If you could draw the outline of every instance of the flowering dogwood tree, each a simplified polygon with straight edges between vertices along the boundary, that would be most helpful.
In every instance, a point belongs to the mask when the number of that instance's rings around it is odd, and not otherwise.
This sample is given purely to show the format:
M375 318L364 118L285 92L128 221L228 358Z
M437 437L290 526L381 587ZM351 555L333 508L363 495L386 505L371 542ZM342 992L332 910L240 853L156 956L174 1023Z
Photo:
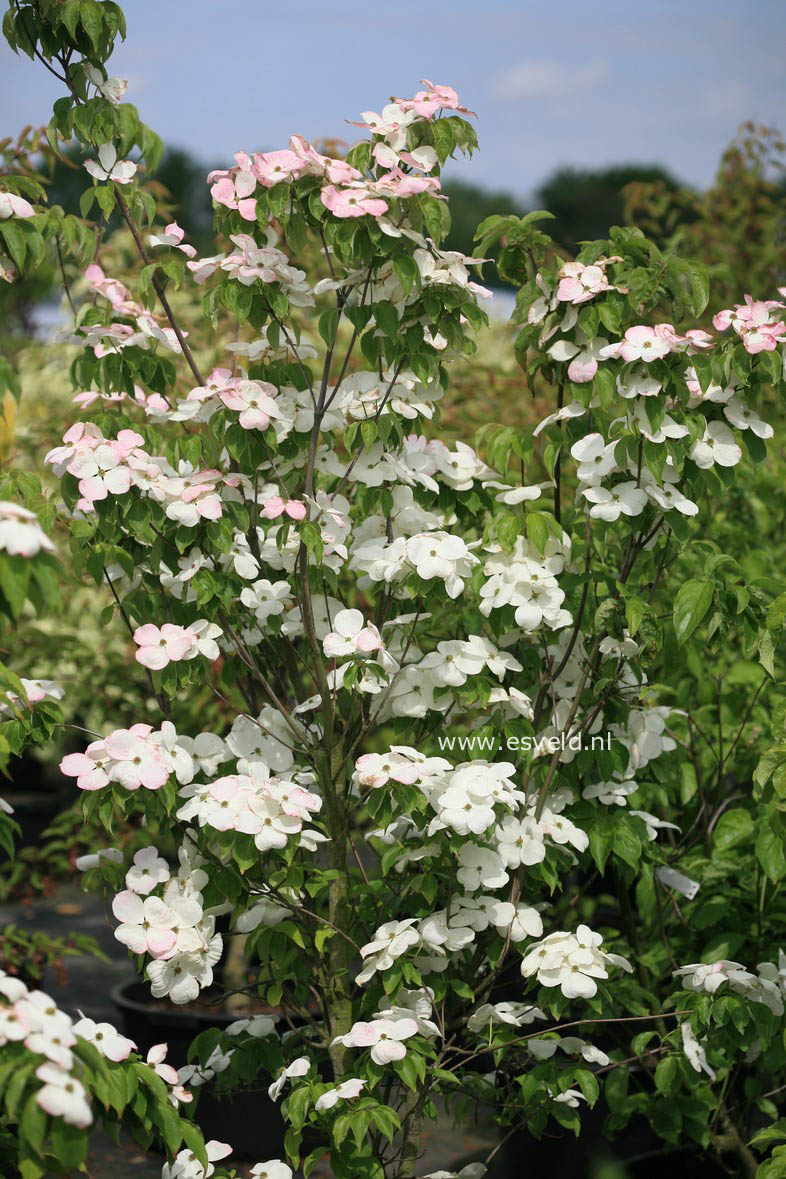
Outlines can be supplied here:
M203 1084L242 1089L267 1072L288 1126L283 1157L257 1165L256 1176L308 1175L326 1151L337 1179L417 1176L423 1128L444 1102L460 1117L477 1101L539 1137L550 1120L578 1131L581 1105L604 1094L615 1126L642 1112L668 1142L684 1136L752 1174L751 1109L778 1116L767 1092L782 1065L785 975L777 944L777 913L759 912L756 957L739 962L670 926L701 886L686 817L724 852L759 820L752 799L731 810L720 792L693 809L678 787L681 719L668 685L685 645L742 639L773 676L778 586L748 584L731 556L708 550L699 576L679 575L701 527L745 457L760 463L772 430L756 412L782 380L783 298L746 301L716 316L714 335L689 326L707 305L704 271L622 229L565 264L538 226L544 215L490 219L479 228L480 255L501 244L500 273L519 286L517 351L531 386L556 391L555 409L534 428L485 428L477 451L438 438L439 403L484 319L488 293L473 277L482 261L439 248L450 219L438 174L449 155L476 147L470 116L450 86L432 85L361 116L366 135L342 158L329 158L297 134L281 151L236 154L234 165L207 177L215 207L216 253L199 258L175 222L160 228L144 180L161 150L105 64L124 21L115 3L13 0L5 36L63 80L49 137L79 142L91 180L81 212L120 217L140 255L137 273L108 275L84 231L68 233L82 252L86 297L77 308L70 338L82 347L71 370L81 414L46 460L62 481L62 516L83 567L107 586L128 630L131 656L146 669L159 717L117 717L118 727L61 761L92 815L142 814L151 833L177 831L177 863L151 843L128 863L110 849L86 866L113 886L117 938L134 955L154 997L185 1005L218 985L228 940L241 938L251 974L242 991L286 1012L286 1021L257 1013L201 1037L181 1077L164 1076L161 1056L132 1066L158 1072L161 1112ZM89 1060L131 1058L131 1045L88 1022L40 1037L25 1013L40 1003L6 986L0 1035L30 1057L24 1084L0 1074L12 1122L23 1098L34 1114L19 1137L25 1177L44 1174L47 1135L62 1122L85 1129L95 1109L119 1109L108 1087L60 1095L74 1036ZM12 265L21 269L63 231L60 214L6 182L0 229ZM204 683L226 707L224 730L179 732L170 704ZM207 1176L229 1147L189 1145L163 1174ZM778 754L759 775L760 801L778 806ZM185 1132L158 1113L143 1124L175 1150ZM757 857L773 884L783 875L780 836ZM32 524L11 505L5 527L18 553ZM200 293L204 325L186 329L177 308ZM709 888L724 872L723 857L703 861ZM627 1090L632 1062L641 1088Z

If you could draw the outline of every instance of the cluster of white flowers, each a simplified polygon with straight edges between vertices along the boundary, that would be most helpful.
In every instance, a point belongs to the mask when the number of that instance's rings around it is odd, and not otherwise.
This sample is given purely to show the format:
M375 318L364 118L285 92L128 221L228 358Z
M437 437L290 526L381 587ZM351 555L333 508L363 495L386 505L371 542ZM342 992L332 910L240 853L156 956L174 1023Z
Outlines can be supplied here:
M108 1060L118 1062L127 1059L136 1046L131 1040L123 1036L109 1023L98 1023L85 1017L75 1021L65 1012L59 1009L54 999L41 990L30 990L23 981L0 971L0 1047L21 1042L29 1052L42 1059L34 1074L41 1083L35 1094L35 1102L51 1116L61 1118L68 1124L81 1128L89 1126L93 1119L88 1094L78 1074L78 1061L73 1050L81 1039L91 1043Z
M112 907L119 924L115 930L115 937L135 954L150 956L147 972L154 997L168 996L174 1003L183 1004L196 998L200 990L212 983L214 967L222 954L222 938L215 930L215 918L222 909L205 909L201 893L209 881L201 858L189 837L179 850L180 864L176 875L172 876L165 861L150 847L139 852L126 876L126 889L115 896ZM155 889L161 889L161 895L154 894Z
M234 830L252 836L259 851L285 847L289 839L301 833L304 824L321 806L321 798L296 782L273 776L263 763L255 761L249 768L250 772L223 776L207 784L192 784L183 788L180 795L187 800L178 810L177 817L185 822L195 820L200 827L208 826L217 831Z
M542 556L523 536L517 537L512 552L506 552L496 545L486 545L487 556L482 567L486 579L480 590L481 598L480 611L486 616L503 607L513 607L516 625L528 634L544 626L554 630L570 625L572 619L570 613L562 607L565 595L558 585L557 575L563 571L570 556L570 541L566 533L559 539L550 536Z
M784 1013L784 997L786 993L786 955L779 951L779 966L772 963L761 963L758 967L758 975L748 970L741 964L733 961L722 959L709 964L695 963L679 968L674 973L686 990L713 994L727 982L729 989L753 1002L764 1003L777 1017Z
M397 537L390 543L384 538L375 538L358 544L352 549L351 567L366 574L370 582L383 582L390 584L403 580L413 573L425 581L439 579L444 582L446 592L450 598L456 598L462 593L465 584L478 560L462 537L438 529L431 532L417 533L409 537Z
M552 933L528 949L521 962L521 974L526 978L535 976L541 985L547 987L559 987L566 998L592 998L597 992L596 979L608 978L607 966L612 965L628 971L632 969L624 957L601 950L603 937L582 924L573 932L561 931Z

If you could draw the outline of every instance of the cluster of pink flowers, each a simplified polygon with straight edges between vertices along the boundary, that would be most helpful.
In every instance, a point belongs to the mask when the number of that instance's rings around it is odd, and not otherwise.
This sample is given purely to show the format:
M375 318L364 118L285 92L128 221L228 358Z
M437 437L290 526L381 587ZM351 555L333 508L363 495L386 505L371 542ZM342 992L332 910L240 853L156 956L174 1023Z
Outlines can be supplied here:
M713 318L713 324L718 331L726 331L730 326L740 336L747 352L751 354L775 350L786 332L786 321L772 317L772 312L777 309L782 310L786 305L782 302L774 300L756 301L746 294L744 304L718 312ZM780 287L778 292L786 298L786 287Z
M193 659L200 654L212 662L219 658L220 652L216 640L222 633L221 628L205 619L200 619L186 627L165 622L161 628L153 624L145 624L134 631L133 638L138 648L135 654L136 661L152 670L161 670L170 663Z
M60 769L66 776L75 777L79 789L91 791L100 789L114 781L130 791L142 787L153 790L161 788L173 772L180 782L190 781L193 775L193 763L191 758L176 742L176 735L172 726L165 724L160 731L154 731L150 725L139 722L128 729L118 729L105 738L92 742L83 753L68 754L61 760Z
M144 438L131 429L121 429L116 439L106 439L99 427L89 422L73 424L64 436L62 446L52 449L45 458L59 476L66 471L78 478L80 498L77 505L80 510L93 511L95 502L104 500L110 495L121 495L127 493L138 475L155 475L158 469L143 449Z
M166 517L186 527L194 527L202 520L214 521L219 519L223 512L220 485L229 483L218 470L212 469L195 471L187 469L187 464L181 464L182 470L176 473L159 475L147 488L151 497L164 505Z
M605 268L612 263L622 261L620 257L602 258L592 264L586 265L577 261L565 263L559 273L559 281L556 293L556 301L577 305L586 302L606 291L619 289L609 283Z
M188 840L179 850L180 866L175 876L171 874L167 863L152 846L140 850L126 876L126 888L115 896L111 907L120 924L115 929L115 938L134 953L151 957L147 970L154 997L169 995L174 1003L183 1003L194 999L202 988L212 983L213 967L220 958L223 946L221 935L215 931L216 910L205 910L202 893L209 879L200 857ZM172 1096L177 1100L189 1100L190 1096L178 1085L184 1078L162 1063L166 1048L162 1044L156 1052L155 1071L174 1087ZM163 885L161 896L152 891Z
M178 818L185 821L196 819L200 826L208 826L220 831L233 830L254 836L255 846L261 851L284 847L290 838L300 833L305 822L321 808L321 798L294 782L270 776L267 767L261 763L255 763L250 774L226 775L206 785L187 785L180 794L187 800L177 813Z
M651 362L674 352L686 352L690 354L711 347L714 342L710 334L699 329L691 329L681 336L671 323L662 323L654 326L639 325L627 329L622 339L599 349L599 356L603 359L620 357L626 364L635 361Z
M92 512L95 504L111 495L123 495L134 487L164 506L166 517L188 527L194 527L202 520L218 520L222 514L222 489L226 495L232 494L233 476L224 477L218 470L196 470L183 461L175 471L163 458L155 458L142 449L145 439L134 430L122 429L115 439L108 439L94 423L75 423L64 435L63 445L52 449L44 458L59 476L68 471L79 480L78 510Z
M257 280L268 283L278 282L293 306L312 306L314 300L303 270L291 265L287 257L275 244L277 237L272 228L268 227L266 232L267 244L260 247L250 235L241 233L229 236L237 248L228 255L217 255L189 262L188 267L197 283L201 284L220 268L244 285L249 285Z
M134 389L133 397L124 391L104 392L93 390L82 391L73 397L74 403L84 410L88 409L99 400L104 408L108 408L125 403L131 403L140 406L146 414L165 414L169 408L168 402L158 393L147 394L138 384Z
M208 178L214 202L237 212L248 222L256 221L256 199L254 195L257 185L267 188L282 182L290 182L306 174L321 176L325 182L320 195L323 205L338 218L352 218L365 216L382 217L389 209L387 198L404 198L430 190L439 192L439 178L428 175L437 163L434 148L425 147L407 151L407 129L418 120L430 120L442 110L449 109L472 114L461 106L454 89L424 81L425 88L411 99L395 99L378 114L370 110L362 114L363 122L354 125L369 127L375 138L373 153L376 163L386 171L372 181L345 161L324 156L301 136L292 136L289 148L268 153L235 153L235 168L210 172ZM404 171L402 165L419 172Z
M126 286L120 281L107 276L98 264L91 264L85 269L84 276L91 290L107 299L115 316L130 318L136 320L134 325L116 322L107 325L95 324L78 327L79 336L73 337L73 342L85 344L91 347L98 358L133 345L147 350L155 340L174 352L181 352L181 346L173 329L135 300ZM163 244L176 244L177 234L182 238L182 231L173 222L158 240ZM191 246L179 246L185 253L196 253Z
M205 385L193 388L179 407L176 416L188 418L196 417L201 421L208 420L222 406L238 413L238 425L247 430L265 430L273 420L278 420L281 416L275 397L277 389L268 382L233 376L231 369L218 367L212 370ZM191 412L195 405L198 407L195 413Z

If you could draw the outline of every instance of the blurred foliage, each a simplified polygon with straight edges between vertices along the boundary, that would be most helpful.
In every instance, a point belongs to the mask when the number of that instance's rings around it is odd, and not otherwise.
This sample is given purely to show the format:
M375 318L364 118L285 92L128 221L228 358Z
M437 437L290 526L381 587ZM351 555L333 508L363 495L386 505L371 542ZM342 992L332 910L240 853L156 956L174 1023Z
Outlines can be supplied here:
M623 190L632 184L656 185L665 193L684 191L668 170L658 165L621 164L599 169L559 168L536 191L536 206L552 213L555 219L549 226L550 236L570 254L575 254L581 241L607 237L611 226L625 224ZM649 233L659 245L664 238L656 232ZM504 209L496 208L494 212L505 213Z
M724 152L713 185L703 193L665 185L662 180L632 179L623 192L625 222L639 227L646 234L668 241L672 248L688 258L701 260L709 270L711 299L707 314L729 305L739 291L749 292L756 299L773 298L777 287L786 283L786 144L778 130L746 122Z
M95 939L87 935L69 934L64 937L55 937L36 931L23 930L16 925L8 924L0 929L0 969L13 976L22 978L29 986L40 982L46 969L50 967L54 969L61 985L66 979L65 958L87 954L105 961L107 957L100 949Z

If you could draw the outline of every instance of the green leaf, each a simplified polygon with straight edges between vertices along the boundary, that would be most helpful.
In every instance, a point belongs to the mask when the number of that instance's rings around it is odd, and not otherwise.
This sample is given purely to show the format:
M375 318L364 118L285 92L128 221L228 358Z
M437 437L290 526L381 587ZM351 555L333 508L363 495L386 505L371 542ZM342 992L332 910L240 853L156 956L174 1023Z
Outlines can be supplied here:
M748 839L753 831L753 820L749 812L741 807L737 807L726 811L720 817L715 828L713 839L713 846L716 851L724 853Z
M673 611L673 620L676 637L680 646L693 633L704 617L712 604L714 589L712 582L705 579L691 579L682 585L676 596Z
M673 1056L669 1056L659 1062L656 1068L654 1076L655 1086L660 1092L669 1093L672 1089L677 1076L678 1068L677 1059Z
M643 617L646 605L640 598L632 597L627 600L625 604L626 618L628 629L632 638L637 633Z
M767 876L775 884L786 875L786 857L784 853L783 841L771 825L772 820L768 815L764 820L757 837L755 846L757 858Z

